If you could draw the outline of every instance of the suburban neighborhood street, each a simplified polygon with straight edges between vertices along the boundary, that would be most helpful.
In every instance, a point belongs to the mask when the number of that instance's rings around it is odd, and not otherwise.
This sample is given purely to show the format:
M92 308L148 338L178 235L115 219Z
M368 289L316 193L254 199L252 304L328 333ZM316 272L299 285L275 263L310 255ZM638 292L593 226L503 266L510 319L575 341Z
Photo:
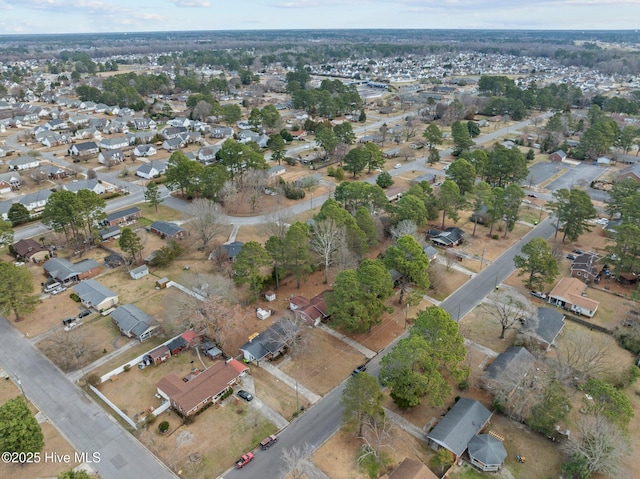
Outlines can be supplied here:
M89 458L99 459L89 465L98 472L103 479L139 479L143 478L168 479L177 477L157 458L88 396L68 380L65 375L32 345L29 340L14 328L6 318L0 316L0 334L5 344L10 344L12 348L0 348L0 366L20 388L23 393L40 411L46 415L77 452L86 452Z
M283 449L300 448L307 444L313 452L333 435L341 427L343 406L340 401L347 379L318 402L308 411L290 424L279 436L278 443L266 452L257 451L255 463L249 467L262 477L281 478L285 476L285 465L280 454ZM554 232L552 218L548 217L528 233L523 238L466 283L439 306L448 311L455 320L459 321L476 306L504 280L516 270L512 259L520 252L522 246L535 237L549 238ZM401 339L409 334L404 333L376 355L367 365L367 373L377 377L380 367L380 361L395 345ZM230 470L224 475L225 479L238 479L246 476L246 471Z

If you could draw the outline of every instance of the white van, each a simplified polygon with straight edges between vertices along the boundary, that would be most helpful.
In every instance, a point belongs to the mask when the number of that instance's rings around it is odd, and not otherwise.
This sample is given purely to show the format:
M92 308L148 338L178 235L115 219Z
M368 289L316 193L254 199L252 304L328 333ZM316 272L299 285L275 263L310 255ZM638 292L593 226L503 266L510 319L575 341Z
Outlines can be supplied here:
M61 283L57 282L55 282L45 286L44 291L46 293L50 293L59 288L62 286Z

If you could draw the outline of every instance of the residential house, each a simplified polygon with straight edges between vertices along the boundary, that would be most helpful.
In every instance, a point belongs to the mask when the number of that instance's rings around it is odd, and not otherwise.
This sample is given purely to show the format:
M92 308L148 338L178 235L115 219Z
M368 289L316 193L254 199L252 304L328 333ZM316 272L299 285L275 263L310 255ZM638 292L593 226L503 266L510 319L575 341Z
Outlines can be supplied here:
M531 329L525 328L526 331L533 336L544 350L548 350L551 346L555 345L555 342L558 336L562 331L565 325L565 315L559 310L555 308L539 307L537 313L537 317Z
M156 160L140 165L136 171L136 176L138 176L146 179L150 179L158 177L164 174L166 170L168 162L167 160Z
M150 231L164 239L168 239L181 240L186 236L187 232L176 224L172 222L156 221L150 225Z
M618 182L619 181L626 178L630 178L636 181L636 182L640 182L640 162L639 162L625 168L621 171L617 178Z
M210 132L210 137L213 139L225 139L234 137L234 132L233 128L229 127L219 126L212 126Z
M268 177L270 178L278 176L284 174L286 171L285 167L281 165L277 165L272 167L268 170Z
M125 134L129 133L129 127L125 121L117 120L113 120L109 124L102 129L103 133L108 134L116 134L118 133Z
M99 230L98 233L102 242L107 241L111 239L115 239L119 237L121 233L119 226L109 226Z
M197 153L197 157L198 161L206 165L216 162L216 153L220 150L220 146L204 146L199 149Z
M166 345L161 345L148 353L143 359L146 364L147 360L151 364L158 364L163 363L171 357L171 353Z
M185 127L178 127L170 126L165 128L160 132L165 140L173 139L179 137L180 134L188 131Z
M149 274L149 270L147 265L143 265L129 271L130 277L135 280L139 279Z
M127 137L130 145L137 144L148 144L153 143L153 140L157 134L155 131L137 131L133 133L127 133Z
M244 244L244 243L239 241L235 241L230 243L226 243L221 246L222 253L226 256L229 262L234 262L237 256L240 252Z
M427 435L428 444L432 449L437 450L441 448L445 448L454 454L457 462L466 450L471 439L482 430L489 421L492 415L492 413L476 400L461 397L458 400L441 420Z
M10 200L0 201L0 216L4 221L8 221L8 213L14 201Z
M296 140L302 140L306 138L307 134L307 132L305 130L301 129L300 130L292 131L290 133L293 139Z
M167 346L172 356L176 356L189 347L189 343L181 336L177 336L170 341Z
M505 351L499 354L485 371L483 380L484 386L488 389L501 389L508 396L519 386L532 368L534 364L535 358L526 348L522 347L511 346Z
M169 125L172 127L178 128L185 129L191 126L192 122L191 120L185 117L177 117L167 121L167 125Z
M471 215L470 220L471 222L483 225L489 224L490 218L489 211L487 206L483 204L480 208Z
M24 195L18 199L18 203L19 203L26 207L30 213L36 213L41 211L45 207L48 200L52 193L49 189L43 189L32 193Z
M92 277L99 273L100 269L99 265L94 259L84 259L75 264L66 259L56 257L48 260L43 266L46 274L51 278L61 283L65 283L77 281Z
M19 173L14 171L11 171L6 173L0 173L0 182L4 182L10 184L13 190L18 190L21 184L21 177Z
M281 319L263 332L259 334L255 333L249 337L249 341L239 348L242 353L245 361L259 363L260 361L273 359L284 352L286 348L290 345L293 335L297 334L299 328L293 322L286 319Z
M438 476L431 471L427 466L418 460L411 458L406 458L389 474L383 474L379 479L438 479Z
M157 154L157 150L153 145L147 144L139 144L135 146L133 151L134 155L138 157L148 157Z
M141 342L151 337L159 327L158 322L150 316L132 304L128 304L117 307L110 315L112 319L122 334L130 338L136 338Z
M51 147L71 143L71 135L67 134L63 134L56 132L48 132L42 136L40 140L41 144L47 147Z
M33 156L20 156L7 162L10 170L20 171L39 167L40 163L37 157Z
M102 140L102 133L94 127L87 127L89 128L79 129L74 133L74 138L79 139L91 139Z
M53 131L57 131L69 128L67 122L59 119L52 119L47 122L44 126L47 129Z
M567 158L567 154L562 150L557 150L557 151L550 154L549 157L549 161L556 162L561 162L566 160Z
M134 118L132 122L133 126L138 130L142 130L155 129L157 125L155 121L153 119L147 118Z
M587 284L593 282L600 273L601 267L597 264L600 258L597 254L589 252L577 256L570 268L570 273L572 277L581 279L587 283Z
M190 144L197 143L201 143L202 141L202 135L200 132L196 131L189 131L182 133L178 136L183 142L185 145Z
M74 114L69 115L68 122L77 127L84 126L88 125L90 121L90 117L86 115L82 114L78 114L74 113Z
M118 149L112 150L106 150L100 153L98 157L98 163L109 166L113 166L120 163L124 161L124 154L122 150Z
M47 164L41 166L37 171L41 179L42 177L53 180L58 180L66 178L68 175L68 171L56 165L51 164Z
M93 140L88 142L78 143L72 145L68 150L69 155L74 156L89 156L97 154L100 151L98 146Z
M164 140L162 144L162 148L168 151L174 151L179 149L185 146L185 142L179 137L174 137L176 138L172 138Z
M104 225L113 226L125 225L130 224L134 222L141 217L141 212L139 208L134 206L126 209L110 213L103 222Z
M89 179L87 180L75 180L65 185L63 185L63 189L69 191L76 193L82 189L86 189L100 195L105 193L106 189L100 181L96 179Z
M317 326L324 320L328 319L329 315L327 311L327 307L325 299L325 295L331 290L325 290L309 300L306 300L306 304L299 302L293 310L295 317L304 321L310 325ZM292 302L297 298L305 299L299 295L291 299ZM294 303L290 303L291 306Z
M99 312L105 311L115 306L119 301L118 294L111 290L94 279L85 279L74 285L73 289L77 296L80 298L82 305L89 309L94 309Z
M172 408L184 416L188 417L195 414L208 404L217 403L225 393L241 382L241 377L250 369L235 359L231 359L227 361L218 361L201 373L186 382L181 378L174 374L166 376L157 383L157 393L170 402Z
M491 434L477 434L468 442L468 453L472 464L484 472L494 472L499 470L502 466L507 456L507 452L501 440Z
M586 297L586 292L587 287L583 282L576 278L562 278L550 293L548 301L550 303L575 313L589 317L593 317L597 310L599 302Z
M399 156L401 152L400 148L392 148L394 149L390 149L383 152L383 157L386 159L395 158Z
M427 234L428 238L435 244L444 247L448 247L457 246L463 242L463 238L464 234L463 230L457 227L449 227L443 231L435 230L429 230Z
M129 145L129 140L125 137L114 137L102 139L100 143L100 147L106 150L111 150L127 148Z
M423 247L423 251L428 258L430 262L435 261L438 255L438 250L432 246L428 245Z
M12 247L18 259L25 261L30 261L36 263L46 260L49 257L50 253L43 245L32 239L28 238L29 239L22 239L13 244Z
M610 158L602 156L603 157L598 157L595 163L599 166L609 166L614 162Z
M3 181L0 181L0 195L4 195L11 192L13 190L12 186L8 183Z

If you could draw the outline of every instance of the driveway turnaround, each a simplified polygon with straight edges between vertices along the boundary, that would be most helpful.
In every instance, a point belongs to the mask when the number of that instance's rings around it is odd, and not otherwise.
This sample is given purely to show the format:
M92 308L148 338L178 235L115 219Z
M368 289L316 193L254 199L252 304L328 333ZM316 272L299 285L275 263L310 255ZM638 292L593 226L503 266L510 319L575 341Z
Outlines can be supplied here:
M0 335L3 339L3 345L0 350L0 366L19 385L26 396L41 412L45 414L79 454L84 453L85 461L104 479L176 479L176 476L109 415L97 405L80 389L68 381L64 374L58 369L12 326L6 318L0 316Z

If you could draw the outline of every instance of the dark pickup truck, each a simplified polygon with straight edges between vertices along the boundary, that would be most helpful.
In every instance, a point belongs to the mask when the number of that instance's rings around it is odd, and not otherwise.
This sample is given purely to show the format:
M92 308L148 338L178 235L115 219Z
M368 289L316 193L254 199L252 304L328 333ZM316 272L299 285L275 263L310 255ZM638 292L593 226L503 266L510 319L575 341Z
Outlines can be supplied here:
M267 449L277 441L277 436L273 435L271 435L264 439L260 442L260 446L262 450L266 450Z

